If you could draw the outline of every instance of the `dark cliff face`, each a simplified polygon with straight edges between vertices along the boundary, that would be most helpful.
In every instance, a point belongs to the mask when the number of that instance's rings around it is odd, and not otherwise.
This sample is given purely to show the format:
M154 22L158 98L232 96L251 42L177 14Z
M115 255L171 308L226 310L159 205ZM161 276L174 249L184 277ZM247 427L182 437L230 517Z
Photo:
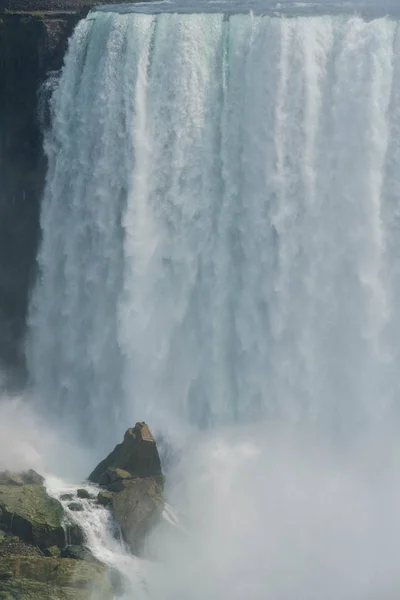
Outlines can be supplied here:
M6 365L8 373L13 373L13 381L23 381L25 376L24 357L24 339L29 292L35 273L35 260L40 231L39 222L39 206L45 179L46 163L42 148L42 138L38 116L38 90L50 71L61 68L69 37L79 18L79 14L48 15L0 13L0 365Z

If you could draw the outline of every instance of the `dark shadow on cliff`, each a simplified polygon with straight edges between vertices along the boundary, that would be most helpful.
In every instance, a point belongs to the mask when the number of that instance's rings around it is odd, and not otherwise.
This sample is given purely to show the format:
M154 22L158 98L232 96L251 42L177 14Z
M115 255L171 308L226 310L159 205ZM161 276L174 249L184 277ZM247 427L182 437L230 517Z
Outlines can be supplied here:
M40 202L45 180L46 162L42 147L42 137L38 116L38 90L50 70L56 70L61 68L69 36L80 17L76 14L62 15L51 15L29 14L21 15L0 13L0 362L6 369L13 384L22 384L26 378L23 345L30 288L35 276L35 262L40 233L39 220Z

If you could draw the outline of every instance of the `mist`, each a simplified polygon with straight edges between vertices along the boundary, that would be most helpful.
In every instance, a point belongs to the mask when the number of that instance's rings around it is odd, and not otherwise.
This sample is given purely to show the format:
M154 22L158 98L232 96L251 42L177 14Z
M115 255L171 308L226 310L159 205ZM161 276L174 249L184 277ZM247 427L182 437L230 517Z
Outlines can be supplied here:
M65 481L72 480L79 481L85 479L95 463L98 451L87 448L59 421L49 421L38 408L37 399L27 393L26 394L12 397L4 395L0 398L0 469L18 471L33 469L45 476L55 476L62 477Z
M226 427L203 433L186 432L174 450L172 441L161 444L162 451L168 448L174 459L167 467L167 499L178 516L179 524L176 528L164 523L154 530L147 541L146 552L148 559L141 562L123 598L150 598L154 600L200 600L215 598L223 600L242 600L246 597L255 600L318 600L395 599L400 592L398 561L400 550L400 443L389 432L379 435L361 434L350 443L322 435L314 429L288 427L265 423L254 427ZM49 478L61 477L63 482L83 479L94 459L93 452L80 446L59 427L51 426L32 409L26 397L2 398L0 405L0 468L19 470L34 468ZM138 586L138 574L147 584Z
M378 440L365 439L350 450L341 451L309 431L295 434L284 429L275 432L268 426L246 431L239 429L218 431L201 439L183 456L180 464L170 476L169 496L185 515L180 533L159 530L148 543L157 552L161 562L153 564L148 575L149 597L166 600L218 598L222 600L265 599L283 600L386 599L397 598L400 591L398 560L400 549L400 473L398 468L399 444L393 440L384 445Z

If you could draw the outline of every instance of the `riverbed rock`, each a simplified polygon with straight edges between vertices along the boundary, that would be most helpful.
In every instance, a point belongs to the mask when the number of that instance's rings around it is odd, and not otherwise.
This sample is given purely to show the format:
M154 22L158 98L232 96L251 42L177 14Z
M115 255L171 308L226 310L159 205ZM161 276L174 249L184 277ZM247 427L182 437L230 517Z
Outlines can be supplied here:
M112 483L115 479L116 470L121 470L133 477L145 478L148 477L157 477L162 475L161 464L159 455L155 441L146 423L142 422L137 422L134 428L130 428L126 431L123 442L117 445L111 453L102 461L99 464L89 476L89 480L100 485L107 486Z
M64 545L65 536L63 526L64 511L61 503L48 495L43 485L32 483L24 483L24 475L16 474L6 475L3 471L0 475L0 522L5 525L10 532L20 537L23 541L43 549L55 545L60 547ZM16 483L20 477L22 484Z
M64 493L59 497L61 501L73 501L74 497L74 495L70 493Z
M77 497L81 499L93 499L93 495L87 490L83 488L81 488L77 490Z
M78 502L73 502L69 504L68 505L69 510L70 510L74 512L82 512L84 509L82 505Z

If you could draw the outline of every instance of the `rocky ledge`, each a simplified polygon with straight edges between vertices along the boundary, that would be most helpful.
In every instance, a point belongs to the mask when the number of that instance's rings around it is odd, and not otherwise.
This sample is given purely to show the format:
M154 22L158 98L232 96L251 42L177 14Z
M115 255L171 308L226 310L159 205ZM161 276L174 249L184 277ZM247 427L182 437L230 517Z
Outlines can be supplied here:
M83 533L71 516L75 511L82 515L84 503L88 501L108 506L120 527L123 537L134 554L143 553L145 537L160 520L164 506L163 489L164 482L157 446L146 423L138 423L127 431L123 440L94 470L89 477L90 481L101 486L97 499L84 488L80 488L73 494L65 494L60 497L60 501L48 495L43 477L31 470L24 473L0 472L0 599L47 600L56 598L60 600L111 600L115 595L114 585L119 585L116 576L108 567L97 560L86 547ZM64 503L70 510L64 510Z

